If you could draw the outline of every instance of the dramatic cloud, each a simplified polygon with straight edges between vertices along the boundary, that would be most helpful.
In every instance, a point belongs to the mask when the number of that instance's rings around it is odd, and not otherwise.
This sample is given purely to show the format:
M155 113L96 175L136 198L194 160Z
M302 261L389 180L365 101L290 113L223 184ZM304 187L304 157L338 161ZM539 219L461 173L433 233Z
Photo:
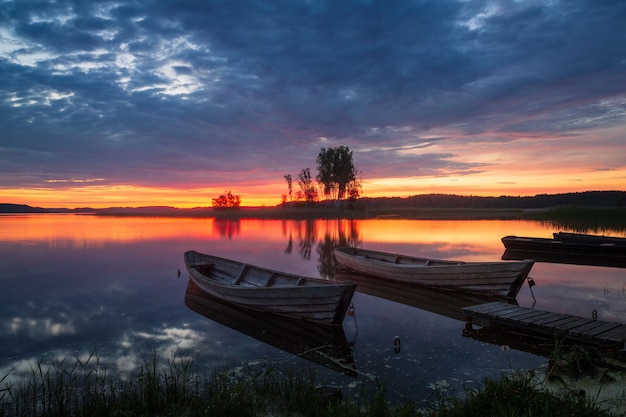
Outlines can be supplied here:
M626 152L615 151L626 139L623 134L626 123L626 2L601 0L370 1L142 0L120 2L75 0L0 0L0 187L21 189L60 188L78 184L185 189L280 182L283 174L314 166L320 147L349 145L366 178L463 176L488 171L495 162L483 156L504 145L524 159L521 149L540 147L549 142L548 152L573 151L584 138L593 142L595 170L626 169ZM579 158L561 160L565 171L578 166Z

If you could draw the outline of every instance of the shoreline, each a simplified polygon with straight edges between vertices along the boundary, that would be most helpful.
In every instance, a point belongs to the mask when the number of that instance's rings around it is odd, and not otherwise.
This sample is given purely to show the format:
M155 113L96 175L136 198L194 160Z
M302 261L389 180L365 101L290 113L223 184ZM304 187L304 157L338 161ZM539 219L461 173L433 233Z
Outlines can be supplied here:
M209 209L178 209L174 211L155 212L138 209L109 209L104 212L84 213L101 216L183 217L190 218L241 219L278 219L299 220L332 219L413 219L436 220L468 220L495 219L510 220L527 218L529 213L521 209L472 209L456 208L452 209L446 208L386 208L363 210L355 210L328 208L242 208L235 210L216 210Z

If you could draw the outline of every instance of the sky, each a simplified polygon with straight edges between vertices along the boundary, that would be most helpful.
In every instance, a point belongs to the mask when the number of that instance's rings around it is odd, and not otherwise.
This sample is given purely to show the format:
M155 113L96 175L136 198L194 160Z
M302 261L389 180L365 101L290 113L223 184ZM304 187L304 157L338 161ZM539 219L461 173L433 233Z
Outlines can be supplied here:
M228 191L240 196L243 206L278 205L288 190L284 175L295 177L306 167L315 177L320 149L347 145L361 178L364 197L401 197L432 193L483 196L512 196L626 189L626 2L622 0L333 0L0 0L0 202L47 207L95 207L164 205L183 208L211 206L211 200Z

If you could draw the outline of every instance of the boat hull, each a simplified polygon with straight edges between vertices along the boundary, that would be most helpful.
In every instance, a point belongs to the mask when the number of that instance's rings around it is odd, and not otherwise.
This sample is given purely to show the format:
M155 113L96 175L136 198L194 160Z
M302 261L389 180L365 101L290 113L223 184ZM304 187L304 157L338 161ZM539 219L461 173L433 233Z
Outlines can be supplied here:
M612 258L616 259L621 258L626 260L626 244L600 240L595 241L592 239L579 239L561 238L557 239L534 237L512 236L506 236L501 239L506 250L534 252L541 252L545 254L572 255L570 256L582 255L589 258Z
M454 288L460 290L485 293L505 297L515 297L526 279L534 263L531 259L517 262L464 262L423 258L399 255L356 248L338 248L334 250L335 259L339 265L353 271L386 279L435 287Z
M185 254L185 264L190 277L203 291L222 300L249 308L334 325L341 325L350 303L357 284L346 282L339 282L284 273L188 250Z
M614 245L619 245L626 246L626 238L624 237L611 236L601 235L594 235L577 233L565 232L554 232L553 235L554 239L562 241L585 243L604 244L609 246Z

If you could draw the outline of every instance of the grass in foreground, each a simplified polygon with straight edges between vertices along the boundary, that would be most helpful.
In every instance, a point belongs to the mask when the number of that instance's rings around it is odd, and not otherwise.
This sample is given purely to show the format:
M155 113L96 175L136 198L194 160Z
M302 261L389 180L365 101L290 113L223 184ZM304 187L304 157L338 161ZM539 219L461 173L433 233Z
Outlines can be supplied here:
M392 403L386 399L384 387L380 386L364 401L343 397L338 389L317 387L312 373L279 375L272 370L254 374L235 375L231 372L216 372L210 375L201 376L195 371L193 361L175 357L162 366L155 352L145 360L136 378L120 381L111 381L94 353L88 359L62 360L46 365L40 363L32 369L31 379L18 383L9 383L9 375L0 378L0 416L70 416L165 416L278 417L282 416L323 417L327 416L358 417L378 417L537 416L560 417L585 416L608 417L619 416L584 396L578 396L569 392L554 394L540 389L531 377L519 374L498 379L485 379L483 389L467 392L463 399L439 398L436 403L419 406L414 403Z
M555 394L538 388L530 377L517 375L496 380L488 379L484 380L484 386L480 391L468 392L464 399L457 399L442 405L441 409L433 415L439 417L486 416L512 417L517 416L592 417L613 416L618 415L597 404L587 396L565 391Z

